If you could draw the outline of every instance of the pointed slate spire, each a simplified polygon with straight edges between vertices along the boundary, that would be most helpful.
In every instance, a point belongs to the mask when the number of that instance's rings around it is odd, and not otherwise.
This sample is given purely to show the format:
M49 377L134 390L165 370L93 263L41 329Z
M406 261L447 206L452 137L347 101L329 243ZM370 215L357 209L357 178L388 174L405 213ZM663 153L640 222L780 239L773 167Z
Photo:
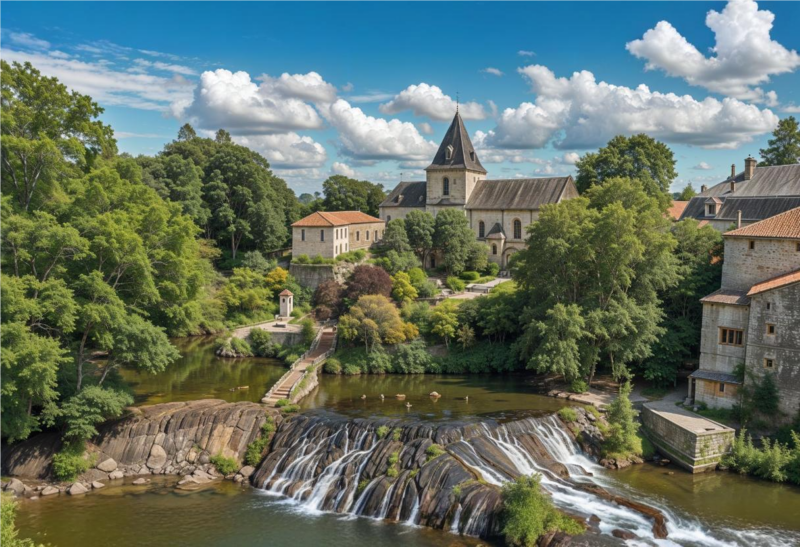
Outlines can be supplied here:
M425 170L450 169L457 169L462 168L486 174L486 171L479 160L458 110L430 166Z

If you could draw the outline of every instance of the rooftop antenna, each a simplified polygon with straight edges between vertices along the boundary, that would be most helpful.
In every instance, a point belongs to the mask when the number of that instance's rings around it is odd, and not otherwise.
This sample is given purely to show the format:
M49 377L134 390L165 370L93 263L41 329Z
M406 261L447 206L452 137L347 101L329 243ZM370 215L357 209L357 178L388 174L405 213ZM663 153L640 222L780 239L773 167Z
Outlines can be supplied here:
M459 109L459 93L457 90L457 108L456 112L458 115Z

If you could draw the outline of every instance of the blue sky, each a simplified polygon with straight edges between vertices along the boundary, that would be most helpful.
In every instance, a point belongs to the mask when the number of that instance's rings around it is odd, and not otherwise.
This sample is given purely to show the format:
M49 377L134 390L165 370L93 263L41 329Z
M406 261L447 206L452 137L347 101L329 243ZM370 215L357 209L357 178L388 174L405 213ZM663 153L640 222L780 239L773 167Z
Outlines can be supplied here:
M120 149L134 154L156 154L186 120L206 134L224 126L240 142L263 154L298 193L317 190L332 172L381 182L389 189L400 179L420 179L452 116L456 93L480 157L492 179L574 173L575 158L604 144L612 135L646 132L668 143L675 153L680 177L672 188L713 183L727 176L733 162L740 171L747 154L756 156L779 119L800 112L800 2L734 2L427 3L5 3L2 25L2 57L9 61L30 61L46 74L56 76L73 89L92 95L106 110L103 118L116 130Z

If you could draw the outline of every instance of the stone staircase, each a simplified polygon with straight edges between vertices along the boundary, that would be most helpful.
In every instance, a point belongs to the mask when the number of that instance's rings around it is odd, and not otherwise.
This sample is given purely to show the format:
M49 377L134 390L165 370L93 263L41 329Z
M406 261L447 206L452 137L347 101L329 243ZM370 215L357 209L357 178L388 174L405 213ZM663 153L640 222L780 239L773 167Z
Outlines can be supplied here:
M300 380L308 368L317 363L319 358L325 355L333 346L336 336L336 332L335 327L324 327L318 343L312 350L306 353L304 357L293 365L291 370L281 378L278 382L268 393L262 401L262 403L272 406L280 399L290 399L291 392L293 388Z

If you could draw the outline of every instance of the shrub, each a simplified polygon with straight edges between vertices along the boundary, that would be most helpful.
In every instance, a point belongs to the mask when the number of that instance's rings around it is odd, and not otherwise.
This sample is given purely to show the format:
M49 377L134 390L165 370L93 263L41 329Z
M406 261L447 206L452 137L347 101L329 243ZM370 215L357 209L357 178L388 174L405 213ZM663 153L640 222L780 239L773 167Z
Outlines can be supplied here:
M361 262L366 256L366 252L362 249L351 251L337 255L335 259L336 262L340 262L355 263Z
M379 439L381 439L385 437L389 430L389 428L385 425L381 425L376 429L376 433Z
M426 281L417 287L418 295L419 298L431 298L439 294L440 290L434 282L425 280Z
M407 374L421 374L426 372L433 362L433 358L427 350L425 342L421 338L410 343L398 345L393 357L393 372Z
M599 418L601 415L601 413L598 408L593 405L588 405L584 407L586 411L592 414L595 418Z
M358 375L362 374L362 370L360 366L353 363L349 363L344 366L343 371L344 375L348 375L349 376L354 375Z
M223 456L221 453L210 458L210 461L221 474L226 476L235 473L239 469L239 465L235 459Z
M457 277L453 276L447 277L445 285L452 291L455 293L463 292L465 288L465 284L462 280Z
M291 365L295 363L299 358L300 360L301 355L295 352L291 352L286 354L285 353L284 360L286 364Z
M369 485L370 481L369 479L361 479L358 484L356 492L356 495L359 496L363 493L364 489Z
M394 478L398 476L399 472L399 451L395 451L389 456L388 461L389 466L387 470L387 476Z
M263 452L267 448L269 441L269 437L275 430L274 419L269 415L261 427L261 436L250 443L247 447L245 457L245 461L247 464L256 467L261 461Z
M445 449L441 445L435 444L431 444L426 450L427 459L426 457L426 463L446 453Z
M452 496L457 499L460 498L461 494L461 486L459 485L455 485L457 486L452 487L451 492Z
M315 265L331 264L335 264L335 260L330 258L325 258L318 254L311 259L311 263Z
M399 429L395 429L392 434L392 439L395 441L399 441L401 437L402 431L402 430L398 428Z
M565 422L573 422L577 420L577 413L575 409L571 407L564 407L558 411L559 417Z
M281 408L281 412L286 414L297 413L300 409L299 405L295 404L289 404Z
M388 298L391 294L392 286L392 280L389 274L382 268L363 264L355 267L346 284L345 295L351 302L357 302L362 295L381 295Z
M755 447L749 435L743 428L735 440L731 452L722 459L725 464L742 474L750 474L754 476L775 482L787 481L800 485L800 435L792 431L794 449L779 442L764 439L762 449Z
M231 336L226 338L220 339L217 343L217 351L221 351L224 356L248 357L253 356L253 352L250 346L246 340Z
M313 319L307 318L301 321L302 329L302 335L303 341L306 345L310 345L313 341L316 335L315 325Z
M573 393L577 393L579 394L588 392L589 387L586 381L582 379L576 379L571 382L570 389Z
M294 257L293 256L292 262L298 264L308 264L312 263L310 257L306 254L301 254L301 255Z
M473 282L477 280L480 276L479 272L475 271L463 271L459 277L463 280L467 282Z
M500 270L499 264L493 262L489 262L486 267L483 271L484 274L488 276L497 276Z
M287 399L278 399L280 400L276 401L275 405L277 408L281 408L291 404L291 401Z
M277 354L280 348L280 345L273 342L271 333L263 329L254 328L250 332L248 338L252 353L260 357L265 357L274 358Z
M631 390L630 382L620 385L619 396L608 406L608 414L609 430L604 443L604 449L607 454L612 454L623 456L634 454L640 455L642 450L640 437L637 435L639 426L636 420L638 413L632 406L629 397Z
M333 357L329 357L326 361L323 369L325 373L330 374L342 374L342 366L340 360Z
M94 464L93 459L84 457L84 446L83 441L65 444L61 451L55 454L52 459L52 464L53 474L58 481L72 482L80 475L89 470Z
M536 545L539 538L547 533L560 531L569 534L580 534L585 530L581 524L558 511L553 505L552 501L541 489L540 483L541 475L519 477L514 481L505 484L502 489L503 509L501 517L502 521L502 531L508 545L531 547Z

